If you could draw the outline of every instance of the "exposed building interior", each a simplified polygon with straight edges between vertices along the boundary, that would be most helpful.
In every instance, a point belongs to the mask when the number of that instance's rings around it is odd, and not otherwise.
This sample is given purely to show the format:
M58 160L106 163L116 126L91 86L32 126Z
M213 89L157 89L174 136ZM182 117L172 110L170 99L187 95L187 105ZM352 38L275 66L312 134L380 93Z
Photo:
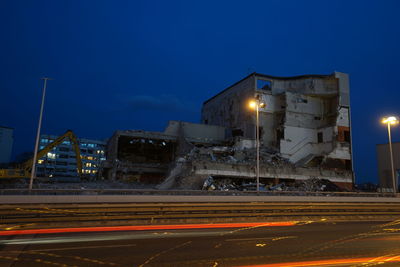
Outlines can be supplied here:
M320 169L326 171L335 171L349 177L343 181L350 188L354 181L352 169L350 121L349 83L347 74L336 72L330 75L307 75L292 77L277 77L255 73L250 75L204 102L202 112L202 123L223 126L232 129L233 135L245 139L255 139L255 112L247 107L249 100L256 98L265 103L265 107L259 109L259 130L261 146L275 151L297 167Z

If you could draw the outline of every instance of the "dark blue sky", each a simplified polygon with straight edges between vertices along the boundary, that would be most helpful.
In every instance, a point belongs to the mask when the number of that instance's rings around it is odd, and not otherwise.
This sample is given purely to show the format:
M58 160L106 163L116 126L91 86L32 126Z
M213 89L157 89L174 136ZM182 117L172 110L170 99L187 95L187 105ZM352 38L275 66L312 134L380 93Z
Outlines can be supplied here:
M349 0L337 1L281 0L267 1L72 1L9 0L1 2L0 9L0 124L15 128L14 155L33 149L40 102L42 82L39 77L48 76L55 79L49 82L42 133L59 134L71 128L81 137L100 139L110 137L115 129L163 130L169 119L199 122L202 102L253 71L276 76L288 76L306 74L329 74L336 70L350 74L354 153L357 182L377 181L375 144L387 142L386 128L379 124L379 116L390 113L400 114L399 102L400 22L400 1L353 1ZM400 141L400 127L393 130L394 140Z

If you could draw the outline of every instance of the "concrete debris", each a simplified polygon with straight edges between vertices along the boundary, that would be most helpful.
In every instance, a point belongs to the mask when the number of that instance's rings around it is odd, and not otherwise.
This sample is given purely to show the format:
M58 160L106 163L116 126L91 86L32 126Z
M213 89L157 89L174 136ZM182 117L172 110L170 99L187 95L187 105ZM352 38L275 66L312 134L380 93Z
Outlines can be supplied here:
M198 148L196 147L191 150L191 152L184 156L187 161L198 160L207 161L211 160L212 162L227 163L254 164L256 160L256 149L252 148L240 149L233 147L220 147L211 147L210 148L204 147ZM260 151L260 163L271 166L295 166L288 161L284 158L277 152L267 148L261 148Z
M316 192L326 191L333 192L339 192L343 190L328 180L324 179L311 178L307 180L301 181L297 181L291 184L287 183L280 183L276 185L266 185L260 182L260 191L293 191ZM240 182L230 179L215 179L210 175L204 182L202 190L213 190L228 191L232 190L237 191L256 191L256 183Z
M183 158L178 158L174 166L169 173L166 179L160 184L156 186L157 189L164 190L176 187L179 180L184 174L186 169L184 163L187 161Z
M311 179L303 180L295 181L295 182L291 184L283 183L270 187L269 190L274 191L297 191L314 192L327 191L332 192L336 192L343 191L342 189L330 181L326 179L310 178Z

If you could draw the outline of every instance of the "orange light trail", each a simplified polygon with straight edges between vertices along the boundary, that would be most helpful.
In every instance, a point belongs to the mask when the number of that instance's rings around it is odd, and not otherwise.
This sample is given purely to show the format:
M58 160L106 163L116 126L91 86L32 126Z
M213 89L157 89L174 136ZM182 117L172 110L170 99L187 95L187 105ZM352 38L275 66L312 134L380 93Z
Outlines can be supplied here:
M256 227L271 227L288 226L292 226L296 225L297 221L288 221L284 222L279 222L237 223L208 224L193 224L171 225L153 225L131 226L121 226L99 227L64 228L40 229L15 230L5 231L0 231L0 236L18 235L35 234L43 234L66 233L91 232L101 232L124 231L132 231L155 230L167 230L190 229L197 229L220 228L233 228Z
M282 263L268 264L254 265L250 265L240 266L243 267L297 267L318 266L326 266L336 264L347 264L366 263L370 263L375 262L373 263L384 262L386 263L391 262L400 262L400 256L392 257L387 256L383 256L383 257L376 258L378 257L359 258L337 259L324 260L314 261L290 262Z

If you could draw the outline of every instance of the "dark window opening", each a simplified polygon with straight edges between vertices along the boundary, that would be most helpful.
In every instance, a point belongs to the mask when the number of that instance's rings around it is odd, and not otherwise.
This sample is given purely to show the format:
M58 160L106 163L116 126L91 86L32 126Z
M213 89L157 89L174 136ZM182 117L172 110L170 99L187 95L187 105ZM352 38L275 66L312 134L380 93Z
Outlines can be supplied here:
M233 129L232 132L232 136L234 137L239 136L243 136L243 130L241 129Z
M270 91L271 89L272 82L268 80L265 80L257 79L257 89L260 90L266 90Z
M276 133L277 141L278 142L282 139L284 139L284 131L281 129L277 129Z
M349 142L350 144L350 131L344 131L344 138L345 142Z
M345 166L346 170L352 170L352 167L351 160L345 160Z
M317 116L315 116L314 119L317 120L321 120L321 117Z
M208 124L208 120L207 119L203 121L205 122L203 123Z
M318 132L317 136L318 142L319 143L323 143L323 133L322 132Z

